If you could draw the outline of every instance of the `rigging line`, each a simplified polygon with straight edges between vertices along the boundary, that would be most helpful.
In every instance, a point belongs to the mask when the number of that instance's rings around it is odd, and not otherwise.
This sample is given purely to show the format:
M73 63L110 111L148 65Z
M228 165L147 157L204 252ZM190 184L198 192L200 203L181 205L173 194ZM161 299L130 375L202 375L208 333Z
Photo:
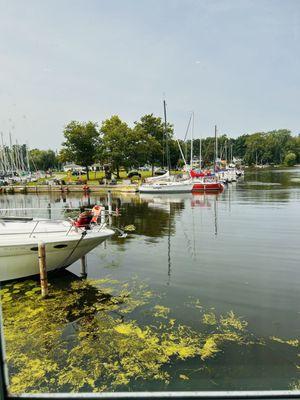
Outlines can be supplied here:
M166 158L167 168L170 172L170 157L169 148L168 137L167 122L166 107L166 103L165 99L163 103L164 105L164 132L166 147Z
M80 239L78 241L75 246L70 253L65 259L62 264L63 265L65 264L67 260L71 257L81 242L84 238L86 236L87 232L88 231L84 230L81 235Z
M189 131L189 129L191 122L193 114L194 113L191 113L187 127L184 139L183 139L185 142L188 133Z

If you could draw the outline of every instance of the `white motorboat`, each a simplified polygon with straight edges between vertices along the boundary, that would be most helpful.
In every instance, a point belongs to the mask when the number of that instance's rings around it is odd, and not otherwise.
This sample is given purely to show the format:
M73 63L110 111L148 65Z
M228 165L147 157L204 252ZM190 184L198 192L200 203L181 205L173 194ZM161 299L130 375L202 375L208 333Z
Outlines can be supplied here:
M75 226L72 221L60 220L51 220L26 218L4 219L0 219L0 281L3 281L31 276L39 273L38 256L38 244L44 241L46 248L46 266L48 271L67 267L85 255L94 248L114 234L113 230L107 228L105 224L97 224L88 229Z

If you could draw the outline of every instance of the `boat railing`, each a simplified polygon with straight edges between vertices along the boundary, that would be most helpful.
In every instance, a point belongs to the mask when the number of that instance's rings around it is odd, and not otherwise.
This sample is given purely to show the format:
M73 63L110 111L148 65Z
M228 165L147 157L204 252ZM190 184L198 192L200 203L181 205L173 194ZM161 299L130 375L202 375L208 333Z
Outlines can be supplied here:
M74 216L70 217L70 211L78 211L78 208L73 208L63 209L62 218L45 218L39 218L35 219L35 217L8 216L6 211L24 211L24 209L18 208L20 209L0 209L0 212L5 212L6 215L0 214L0 223L2 219L3 222L8 221L26 221L31 222L30 226L30 231L22 231L11 233L12 234L20 234L25 235L29 234L29 238L32 238L34 234L51 233L65 233L66 236L69 236L72 231L78 232L83 231L87 229L91 229L95 232L99 232L104 229L107 225L111 225L110 220L111 215L117 215L117 212L103 209L101 214L96 224L92 223L85 227L76 226L74 222L75 221ZM65 221L69 222L69 226L65 226L65 229L54 230L52 231L39 229L41 223L47 222L47 220L51 220L52 223ZM25 210L45 210L44 208L31 208ZM86 208L85 210L90 212L90 208Z

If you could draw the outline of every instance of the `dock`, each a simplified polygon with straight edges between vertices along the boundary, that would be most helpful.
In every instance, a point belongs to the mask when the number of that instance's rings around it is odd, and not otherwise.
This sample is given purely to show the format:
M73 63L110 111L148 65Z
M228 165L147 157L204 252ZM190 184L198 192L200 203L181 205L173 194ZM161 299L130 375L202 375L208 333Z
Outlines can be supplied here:
M64 185L16 185L0 186L0 194L8 194L21 193L25 194L30 193L50 193L54 192L73 193L106 193L109 191L112 193L134 193L138 192L138 184L127 184L105 185L81 185L68 184Z

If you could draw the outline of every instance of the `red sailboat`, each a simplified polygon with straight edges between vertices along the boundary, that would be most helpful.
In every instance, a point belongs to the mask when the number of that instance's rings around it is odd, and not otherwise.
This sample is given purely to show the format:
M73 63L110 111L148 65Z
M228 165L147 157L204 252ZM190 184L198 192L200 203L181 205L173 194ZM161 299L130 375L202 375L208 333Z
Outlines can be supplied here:
M198 172L194 170L190 170L190 175L194 183L192 190L192 192L207 191L221 191L224 189L224 185L220 182L217 179L215 175L210 173L210 171Z

